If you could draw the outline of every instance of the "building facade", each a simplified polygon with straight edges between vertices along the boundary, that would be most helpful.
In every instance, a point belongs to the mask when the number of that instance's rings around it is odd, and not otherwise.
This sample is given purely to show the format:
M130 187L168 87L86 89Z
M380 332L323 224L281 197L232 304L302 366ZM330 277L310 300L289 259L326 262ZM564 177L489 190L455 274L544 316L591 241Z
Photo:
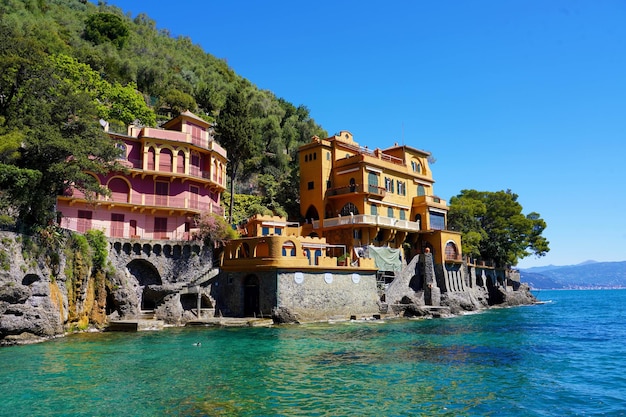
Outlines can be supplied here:
M337 135L324 139L314 137L312 141L300 148L300 184L301 214L306 220L305 233L325 237L328 242L346 244L352 257L356 259L363 251L380 252L375 258L386 257L393 262L381 269L391 268L397 270L399 264L392 257L405 257L405 250L410 256L427 251L433 254L436 264L460 264L462 260L460 234L446 230L448 208L446 202L434 194L434 181L429 165L429 153L406 145L395 145L384 150L359 146L350 132L342 131Z
M109 133L110 137L123 152L121 163L127 168L127 172L112 172L107 175L93 175L99 182L111 192L110 196L102 196L95 200L90 199L77 189L71 188L57 199L57 211L61 213L60 226L80 233L94 229L103 231L109 238L190 240L193 234L195 217L204 212L223 214L223 209L220 205L221 195L226 185L227 152L214 140L212 127L209 123L189 112L185 112L166 123L161 128L129 127L127 135Z

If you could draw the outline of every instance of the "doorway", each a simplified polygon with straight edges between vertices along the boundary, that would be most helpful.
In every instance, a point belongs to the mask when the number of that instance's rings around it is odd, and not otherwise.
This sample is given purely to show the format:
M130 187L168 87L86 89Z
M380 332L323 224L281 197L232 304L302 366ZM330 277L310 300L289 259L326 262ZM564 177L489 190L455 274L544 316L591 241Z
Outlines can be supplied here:
M248 317L260 315L259 288L259 282L258 278L254 275L250 275L245 278L244 283L244 316Z

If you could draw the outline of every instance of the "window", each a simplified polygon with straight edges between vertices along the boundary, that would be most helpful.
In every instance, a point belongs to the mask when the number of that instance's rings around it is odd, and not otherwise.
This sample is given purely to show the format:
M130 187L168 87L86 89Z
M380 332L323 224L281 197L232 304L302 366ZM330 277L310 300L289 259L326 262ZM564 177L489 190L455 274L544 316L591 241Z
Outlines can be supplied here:
M360 213L359 212L356 206L352 203L346 203L348 204L344 205L340 213L342 217L343 216L357 215Z
M111 237L124 237L124 214L112 213L111 216L111 229L110 231Z
M398 195L406 195L406 187L404 182L400 181L398 181L397 184L397 191Z
M150 147L148 150L147 155L147 170L155 170L155 153L154 148Z
M445 258L448 260L456 260L458 256L458 254L456 246L453 242L449 242L446 244L445 251Z
M282 236L282 228L278 227L275 227L275 234L280 236L281 234Z
M331 180L327 180L326 185L327 189L330 189L332 185Z
M168 172L172 172L172 167L173 155L171 150L167 149L163 149L160 151L159 158L159 170L161 171Z
M356 239L362 239L362 236L361 229L355 229L353 232L353 238Z
M393 180L387 177L385 177L385 187L386 191L394 193L393 192L393 188L394 184L393 185Z
M399 216L400 220L404 220L406 219L406 215L405 210L401 210L403 209L399 210Z
M354 178L350 178L349 183L350 181L350 192L355 192L356 190L356 183Z
M373 204L370 207L370 212L372 215L376 215L378 214L377 211L377 206Z
M166 237L167 229L167 218L158 217L154 217L154 234L156 239Z
M377 174L373 172L369 172L368 175L368 180L369 192L378 194L378 176Z
M169 193L169 183L167 182L157 181L155 184L155 204L165 206L167 205L167 197Z
M92 216L93 215L92 211L90 211L78 210L77 231L81 233L85 233L86 231L91 230L91 226Z
M425 189L423 185L418 185L417 190L417 196L424 196L425 194Z
M190 186L190 203L189 201L190 208L194 209L198 209L199 207L199 187L195 186Z
M430 229L433 230L445 230L445 215L441 213L438 213L430 211L429 213L430 221Z
M329 162L331 158L331 153L329 152L327 152L326 154L326 158Z
M391 218L395 217L394 216L394 209L392 207L388 207L387 212L387 216Z
M308 185L308 190L313 190L314 188L314 183L315 182L311 181L309 183L308 181L307 187Z
M127 148L125 144L123 143L116 143L115 146L120 152L120 159L122 159L126 160L127 158Z
M263 227L262 228L262 235L265 236L269 235L270 234L269 227L265 226Z
M305 155L305 162L308 162L308 155Z
M313 160L316 160L316 153L313 153Z

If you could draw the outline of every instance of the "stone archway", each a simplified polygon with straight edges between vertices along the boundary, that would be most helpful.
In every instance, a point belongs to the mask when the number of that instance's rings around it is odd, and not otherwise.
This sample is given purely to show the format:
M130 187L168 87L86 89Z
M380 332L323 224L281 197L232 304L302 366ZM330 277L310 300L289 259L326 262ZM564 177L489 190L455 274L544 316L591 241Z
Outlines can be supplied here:
M158 289L162 284L162 279L157 269L149 261L142 259L135 259L128 264L127 268L129 272L136 280L138 284L138 291L140 310L154 310L161 299L163 295Z

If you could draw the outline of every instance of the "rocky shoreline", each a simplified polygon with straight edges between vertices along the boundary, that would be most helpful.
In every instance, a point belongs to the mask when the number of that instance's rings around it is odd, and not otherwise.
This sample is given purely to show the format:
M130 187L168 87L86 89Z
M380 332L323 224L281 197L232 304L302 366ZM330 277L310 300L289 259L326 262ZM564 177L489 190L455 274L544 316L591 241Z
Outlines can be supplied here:
M114 260L108 265L115 265L109 272L94 269L88 257L71 250L54 251L24 236L0 231L0 346L36 343L79 332L104 331L111 320L138 317L138 307L130 308L131 301L137 297L138 283L122 264ZM506 307L537 304L527 284L521 284L514 291L509 287L499 286L487 289L483 286L468 287L461 291L440 292L434 281L434 271L429 259L420 263L416 257L388 288L387 295L388 304L381 303L379 312L372 312L371 318L390 319L451 317L496 307ZM186 277L187 271L176 271L177 275L173 282L154 287L165 301L155 312L155 319L163 321L166 326L183 326L195 319L182 305L181 295L175 290L192 279ZM272 311L271 325L305 322L285 308ZM428 287L415 292L408 284L420 267L430 283ZM212 261L191 253L188 263L195 270ZM354 317L333 318L334 321L349 320ZM109 312L109 305L115 305L117 310ZM234 320L245 325L246 320ZM126 311L125 317L119 316Z

